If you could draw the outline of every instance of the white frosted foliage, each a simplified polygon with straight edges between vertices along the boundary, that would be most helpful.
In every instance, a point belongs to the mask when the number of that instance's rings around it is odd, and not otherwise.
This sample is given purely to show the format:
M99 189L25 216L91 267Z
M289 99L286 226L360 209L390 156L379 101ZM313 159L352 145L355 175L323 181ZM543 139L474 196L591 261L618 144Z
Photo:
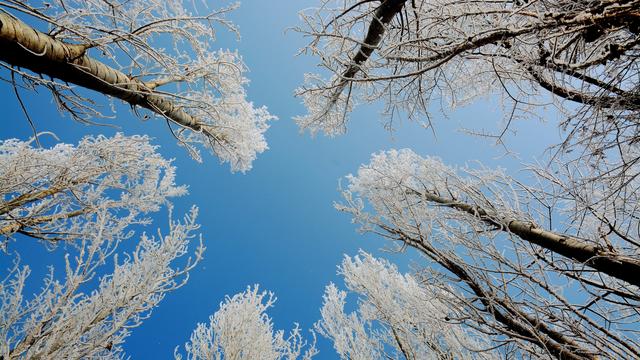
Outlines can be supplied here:
M285 339L285 331L279 330L275 331L270 317L266 314L266 310L274 305L276 300L272 292L261 291L257 285L228 298L220 304L220 309L213 314L210 318L209 324L202 323L198 324L185 347L188 359L193 360L226 359L245 360L310 359L317 353L315 346L315 342L309 345L303 354L303 348L307 346L307 342L302 339L301 332L297 325ZM181 355L176 348L175 358L182 359Z
M188 245L198 227L194 222L198 211L194 208L182 222L171 222L169 232L165 235L159 233L157 237L142 235L133 251L113 256L113 271L102 276L95 288L87 288L101 267L106 267L105 258L115 251L107 234L100 232L85 236L75 256L67 255L63 281L57 279L53 272L46 280L42 291L31 298L26 298L23 291L29 270L28 266L15 265L10 276L0 286L0 353L5 359L22 358L89 358L100 359L119 358L123 355L121 345L132 329L138 326L147 318L167 293L181 287L187 279L188 273L199 260L204 249L201 245L195 250L195 257L188 257Z
M8 140L0 142L0 233L12 237L15 232L45 240L52 244L65 240L80 239L94 231L99 220L105 224L102 230L118 234L125 227L133 224L150 222L144 214L157 211L172 198L186 193L186 187L175 185L175 167L156 152L156 147L151 145L148 137L116 135L110 138L104 136L86 137L76 146L65 144L58 144L51 148L38 148L32 141Z
M408 149L383 151L372 155L370 163L361 166L356 174L347 177L348 185L343 192L344 201L335 208L350 214L362 231L374 233L389 240L394 251L412 250L424 258L415 274L420 286L444 307L432 311L464 324L465 329L474 329L487 335L489 343L499 349L501 356L510 352L532 357L562 357L565 352L576 358L591 357L604 353L606 358L634 357L640 352L633 338L634 331L629 325L637 322L637 281L629 275L638 265L637 223L635 193L629 190L637 185L633 179L602 178L597 181L583 181L584 172L574 163L554 169L531 167L527 184L500 171L480 166L454 168L433 157L423 157ZM400 327L427 307L412 309L412 301L405 292L402 302L386 307L393 297L380 302L368 300L373 306L360 307L357 318L364 325L384 308L391 328ZM366 272L356 271L365 260L346 260L341 269L348 287L371 298L385 298L386 285L376 285ZM345 297L332 289L332 299L333 308L339 308ZM387 275L390 281L402 282L400 278ZM410 288L412 283L405 278L404 289ZM397 333L403 334L417 327L413 326ZM612 193L610 184L620 186ZM375 274L386 274L381 267ZM326 328L347 328L341 325ZM341 320L346 324L357 322Z
M359 296L357 310L349 314L345 312L348 292L339 290L333 283L326 287L322 310L322 320L315 325L318 332L332 340L335 349L342 359L374 359L386 357L396 359L440 359L444 358L469 359L485 359L496 358L495 354L487 350L487 339L460 324L457 313L447 294L427 284L420 284L412 275L399 273L396 267L385 260L376 258L362 250L359 255L354 257L345 256L339 270L349 291Z
M300 12L302 25L296 29L310 40L301 52L316 58L319 74L305 76L305 84L295 92L302 97L308 114L297 118L300 128L332 134L343 133L351 111L358 103L384 102L384 117L391 123L401 114L421 122L429 123L429 116L439 109L448 110L491 95L500 99L505 113L503 125L508 128L512 120L531 117L548 104L549 94L553 95L557 108L565 117L564 126L569 140L604 149L613 142L608 137L620 139L622 143L634 144L632 135L638 131L633 119L638 117L637 95L638 73L636 69L637 33L634 10L640 3L636 0L572 1L480 1L434 0L394 1L319 0L317 5ZM621 125L615 127L607 123L606 116L614 116ZM591 145L588 139L598 139Z
M268 149L264 135L269 121L275 119L265 107L255 106L247 97L246 88L249 82L245 75L248 69L237 51L216 48L215 41L220 31L239 37L239 32L226 16L239 6L233 3L219 9L204 2L183 0L140 0L136 1L66 0L43 4L39 1L29 1L0 5L2 9L28 22L34 18L47 25L48 29L35 27L36 30L55 35L55 40L68 44L79 44L87 46L86 57L104 64L113 78L116 72L129 83L114 84L138 95L151 96L155 99L150 105L138 100L132 102L125 96L114 96L130 103L134 108L134 113L143 119L156 118L157 126L169 125L171 133L195 160L201 160L200 149L204 148L218 157L221 162L229 162L233 171L248 171L257 155ZM37 76L16 66L10 69L31 84L40 85L51 91L60 110L78 121L91 123L114 116L84 96L75 85L75 78L67 82ZM79 84L109 95L109 90L80 80ZM95 74L97 82L104 81Z
M136 225L150 224L149 214L167 205L171 211L170 198L186 194L186 187L175 185L175 169L170 161L160 156L145 136L125 136L118 134L110 138L102 136L86 137L77 145L59 144L51 148L36 147L33 141L7 140L0 143L0 232L5 238L3 258L13 257L13 264L0 284L0 357L6 359L47 359L70 358L113 359L124 358L122 344L133 328L139 326L168 293L184 285L190 272L202 257L203 244L189 250L191 240L197 236L197 208L193 207L181 222L170 219L167 233L158 231L157 236L135 233ZM25 294L30 267L21 263L19 254L12 242L34 241L28 237L40 239L50 246L63 243L51 256L64 255L64 266L55 269L51 266L43 285L35 294ZM123 240L130 240L129 251L117 251Z
M346 176L349 186L343 193L347 204L336 204L337 209L354 214L354 221L361 223L366 231L373 224L387 221L409 232L420 236L429 241L443 240L442 246L448 247L465 240L468 236L464 235L469 229L481 232L487 227L483 222L471 214L430 202L423 194L435 195L449 201L457 201L481 208L498 221L506 221L510 219L529 220L530 216L520 210L520 202L523 196L515 182L500 170L463 168L459 170L446 165L437 157L421 157L409 149L383 151L373 154L369 164L361 166L356 175ZM370 208L363 205L365 199L374 211L374 215L369 212Z

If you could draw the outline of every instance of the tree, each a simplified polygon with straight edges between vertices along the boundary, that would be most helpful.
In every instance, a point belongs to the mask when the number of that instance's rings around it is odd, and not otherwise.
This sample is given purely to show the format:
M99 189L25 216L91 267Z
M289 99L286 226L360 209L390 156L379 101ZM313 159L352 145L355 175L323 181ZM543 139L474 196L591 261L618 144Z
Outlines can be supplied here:
M523 1L515 0L470 2L453 0L398 0L338 2L323 0L320 8L301 15L307 27L299 30L313 38L306 50L320 57L321 65L333 75L330 80L324 81L314 76L299 92L307 104L309 115L298 119L302 126L332 134L343 132L349 109L358 98L367 101L386 98L388 110L403 109L412 117L419 117L428 112L429 101L441 96L453 105L484 94L489 90L502 93L514 102L514 111L519 110L542 88L561 98L584 105L575 113L585 113L603 122L606 116L619 116L621 130L640 109L636 62L640 29L639 3L635 0L575 1Z
M640 87L637 61L640 48L640 2L633 0L576 1L568 0L521 1L517 0L485 1L431 0L337 1L323 0L320 7L301 14L306 27L299 30L313 39L305 50L319 57L320 64L330 75L329 80L317 75L308 75L305 86L298 90L309 113L296 119L302 128L334 135L345 132L349 114L355 103L384 100L389 119L403 112L411 118L430 124L432 103L453 107L490 94L502 97L507 115L505 128L495 134L483 134L501 141L515 118L529 118L552 99L565 118L560 124L567 138L555 150L564 157L564 163L587 164L594 168L583 176L586 181L602 176L628 179L637 176L638 156L629 156L629 149L636 155L640 109Z
M170 221L168 234L155 237L142 234L131 252L118 253L117 248L122 241L134 237L134 225L150 223L143 214L158 211L162 205L168 205L168 198L186 193L186 188L174 184L174 167L156 153L146 137L126 137L118 135L112 138L99 137L83 139L77 147L60 144L51 149L32 148L33 141L6 140L0 143L0 202L2 235L6 237L5 250L9 251L10 240L27 241L27 236L43 240L51 245L64 241L66 246L65 265L62 278L52 267L41 291L28 300L24 293L30 267L21 265L17 253L8 275L0 284L0 356L4 359L59 358L121 358L123 342L133 328L140 325L165 296L185 283L189 272L201 258L204 248L201 242L191 257L187 257L189 242L195 237L197 209L193 207L182 222ZM111 257L114 264L113 273L107 273L105 269Z
M209 324L199 323L192 334L189 342L185 344L188 359L196 360L203 359L231 359L235 360L248 359L265 360L288 359L310 359L318 352L315 348L315 342L309 346L303 354L302 350L308 343L301 338L300 330L297 325L285 340L283 330L274 332L272 321L265 312L268 308L272 307L276 300L272 292L260 291L257 285L252 288L248 287L246 291L227 298L220 306L219 310L211 316ZM175 358L182 359L181 355L176 347Z
M361 167L356 176L348 176L349 186L344 192L345 203L338 205L339 209L351 214L364 231L371 231L398 243L401 249L411 246L431 262L420 274L423 282L439 289L451 308L461 310L455 320L493 336L494 342L515 347L519 353L536 357L552 357L564 359L633 358L640 356L640 345L636 337L639 305L637 272L640 266L640 248L637 241L638 217L622 218L634 204L619 202L620 222L624 220L626 232L620 233L603 227L596 210L590 215L582 214L579 221L572 220L580 198L521 183L502 172L483 168L456 170L445 165L437 158L423 158L408 150L392 151L373 154L370 164Z
M268 128L267 121L274 118L263 108L257 108L247 101L243 86L248 82L243 75L246 68L235 52L211 49L211 41L216 38L215 23L236 32L225 16L234 6L214 11L204 15L191 15L198 10L192 2L147 0L141 1L58 0L49 3L11 0L0 5L0 46L4 49L0 55L0 65L8 70L10 77L6 80L13 85L15 93L28 119L27 109L20 96L20 90L43 87L50 91L60 110L83 122L91 122L102 114L89 95L83 95L73 84L122 100L136 109L143 108L165 121L180 143L188 147L194 157L199 158L198 152L191 144L201 144L219 157L221 161L230 161L233 170L247 171L256 155L267 148L263 133ZM37 27L49 28L40 32ZM29 20L21 21L18 15ZM24 81L19 83L16 74Z
M315 329L330 340L341 359L486 359L497 358L498 354L493 351L486 335L462 325L458 318L464 313L447 302L457 300L449 294L408 274L400 274L395 266L362 251L359 256L351 257L346 256L339 269L349 290L360 295L357 312L345 314L346 293L332 283L326 287L321 313L322 319L315 324ZM273 293L260 292L257 285L224 300L218 311L210 317L209 324L198 324L185 348L188 359L295 359L299 358L310 359L318 353L315 347L315 340L310 346L302 338L297 324L286 340L283 331L274 332L272 321L265 312L276 302ZM176 347L175 357L180 360L182 356Z
M322 319L315 326L319 333L331 339L336 350L342 359L480 359L499 358L491 350L485 334L475 333L471 327L464 328L457 319L461 318L462 311L455 308L455 299L446 292L428 283L422 283L411 274L400 274L395 266L384 260L375 258L369 254L361 251L359 255L354 257L345 256L339 270L349 290L359 295L357 311L349 314L345 313L347 292L339 290L333 283L326 287L323 306L321 310Z
M268 148L263 134L273 116L245 99L245 66L236 52L211 49L216 24L236 33L236 29L224 17L235 5L199 16L197 4L178 1L95 1L57 0L52 3L11 1L0 3L0 63L19 103L35 132L32 141L7 140L0 143L0 231L4 252L16 254L8 275L0 284L0 358L123 358L122 344L131 331L146 319L167 293L183 286L205 250L202 244L190 252L188 246L199 226L194 222L198 211L194 206L181 223L169 219L169 234L155 237L141 234L130 252L117 251L120 244L135 235L136 225L149 225L148 214L170 206L169 198L186 194L186 187L174 185L175 169L144 136L87 137L76 147L61 143L48 150L41 145L21 92L43 87L51 93L59 109L76 120L89 123L108 115L77 86L126 102L146 120L150 114L165 120L172 134L199 160L198 143L230 163L233 170L248 171L257 154ZM41 291L28 300L24 294L31 268L22 265L12 242L29 241L28 237L39 239L52 248L63 242L66 254L63 274L57 273L52 267ZM297 328L289 340L279 340L290 351L299 351ZM106 263L113 258L114 270L109 274Z

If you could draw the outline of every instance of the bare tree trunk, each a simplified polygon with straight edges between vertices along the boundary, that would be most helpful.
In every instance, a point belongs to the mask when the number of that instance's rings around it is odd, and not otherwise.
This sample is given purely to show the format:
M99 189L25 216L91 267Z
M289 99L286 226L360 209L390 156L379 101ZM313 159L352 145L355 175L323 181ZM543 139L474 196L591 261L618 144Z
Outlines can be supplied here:
M461 211L476 217L487 224L495 227L499 230L511 233L530 243L537 245L561 255L579 262L598 271L636 286L640 286L640 264L638 260L596 247L579 238L542 229L532 223L515 219L501 220L491 216L486 210L479 207L449 199L443 198L434 194L416 192L414 193L429 201Z
M119 71L86 55L90 45L65 43L39 31L5 13L0 13L0 60L14 67L26 68L34 72L49 76L118 98L134 106L139 106L150 110L184 127L197 131L202 131L202 122L185 112L173 102L155 92L142 81L134 79Z
M342 75L345 80L352 78L360 69L360 65L367 61L367 60L381 41L385 32L385 28L395 16L395 15L399 13L407 0L386 0L377 8L374 14L374 17L369 25L366 36L356 55L353 58L352 63Z

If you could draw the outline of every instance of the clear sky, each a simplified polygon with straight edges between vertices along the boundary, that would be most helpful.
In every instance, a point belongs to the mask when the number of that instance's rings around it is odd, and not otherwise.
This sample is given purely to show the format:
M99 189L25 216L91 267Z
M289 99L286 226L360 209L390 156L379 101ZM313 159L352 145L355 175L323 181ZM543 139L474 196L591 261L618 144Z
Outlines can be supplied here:
M63 142L76 143L83 135L103 133L150 134L164 156L174 159L178 170L177 183L188 184L190 194L175 201L175 215L184 212L194 203L200 207L201 230L207 247L205 258L193 272L189 284L168 296L142 326L134 330L124 349L134 359L171 358L175 346L185 344L197 322L206 322L226 295L235 294L256 283L276 293L279 301L269 313L278 329L290 330L296 321L306 330L318 319L324 286L337 279L335 272L343 254L354 255L359 248L375 252L385 244L382 240L358 234L349 217L333 209L333 202L340 200L337 181L368 161L371 153L386 149L409 147L421 155L439 155L450 165L463 165L468 161L479 160L488 165L507 167L515 176L521 160L530 161L555 139L557 132L537 122L517 124L518 133L511 137L510 148L520 154L522 160L501 156L503 150L484 139L473 138L455 131L460 126L494 128L499 124L500 113L480 104L454 113L447 119L436 116L436 136L414 123L403 121L397 124L397 131L391 134L383 129L377 105L363 106L353 114L348 134L337 138L317 137L301 134L292 120L293 116L305 113L300 100L293 97L293 90L301 84L304 72L314 72L315 58L294 55L306 42L300 34L285 29L299 24L298 11L314 5L315 0L281 1L244 0L240 8L229 16L241 30L242 38L239 43L228 36L221 37L219 47L239 50L250 69L249 97L255 104L268 106L271 113L279 117L266 134L271 149L259 156L251 172L232 174L227 165L220 165L214 157L206 154L203 165L192 161L184 150L178 147L163 122L151 120L142 123L124 106L120 106L114 123L121 128L86 126L60 116L47 92L26 95L25 100L39 131L53 131ZM26 139L32 134L9 85L1 84L3 117L0 137ZM30 283L34 291L40 287L45 265L60 263L62 252L49 253L39 244L24 244L24 262L36 267ZM320 360L337 358L327 340L319 338ZM166 213L160 213L150 232L166 223ZM408 256L386 255L406 266ZM0 257L2 268L8 267L10 258Z

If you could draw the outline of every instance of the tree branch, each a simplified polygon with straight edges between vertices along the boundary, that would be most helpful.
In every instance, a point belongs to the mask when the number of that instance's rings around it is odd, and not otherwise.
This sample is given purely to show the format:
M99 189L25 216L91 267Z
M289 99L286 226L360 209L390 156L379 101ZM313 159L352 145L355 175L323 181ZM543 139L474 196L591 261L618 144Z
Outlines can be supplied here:
M623 281L631 285L640 286L640 264L638 260L613 253L589 244L585 240L565 234L560 234L540 228L533 223L514 219L497 219L489 214L485 209L465 203L441 197L432 193L423 193L410 189L409 191L429 201L464 212L499 230L513 234L528 242L537 245L578 262L610 276Z
M348 79L353 77L360 69L360 65L367 61L375 49L382 39L386 29L384 28L388 25L395 15L399 13L407 0L386 0L377 8L373 16L373 19L370 24L365 38L356 55L353 57L352 62L342 74L342 78Z

